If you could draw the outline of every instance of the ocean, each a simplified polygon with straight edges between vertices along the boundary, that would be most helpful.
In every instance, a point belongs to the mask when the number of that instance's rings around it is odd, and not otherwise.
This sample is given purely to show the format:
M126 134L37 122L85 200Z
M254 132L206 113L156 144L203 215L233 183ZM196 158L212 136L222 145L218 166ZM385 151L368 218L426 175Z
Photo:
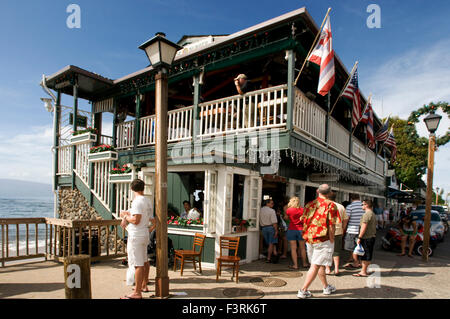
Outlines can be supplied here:
M54 217L53 208L54 208L53 201L53 197L8 198L0 197L0 218L29 218L50 217ZM16 225L9 225L9 252L10 256L15 256L17 248L16 243ZM22 250L26 248L26 225L20 225L19 230L19 250ZM35 246L35 225L29 225L29 246L30 252L34 252ZM38 247L45 247L45 227L41 224L38 229Z

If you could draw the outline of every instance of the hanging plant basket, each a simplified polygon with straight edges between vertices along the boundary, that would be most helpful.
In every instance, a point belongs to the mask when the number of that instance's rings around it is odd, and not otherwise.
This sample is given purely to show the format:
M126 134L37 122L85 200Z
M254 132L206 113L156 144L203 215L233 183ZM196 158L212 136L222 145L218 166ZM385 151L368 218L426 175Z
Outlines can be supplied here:
M88 161L91 162L97 162L114 161L118 159L118 152L112 151L104 151L106 152L90 153L88 156Z
M73 145L85 144L90 143L95 143L97 140L97 134L92 133L90 132L71 136L70 143Z

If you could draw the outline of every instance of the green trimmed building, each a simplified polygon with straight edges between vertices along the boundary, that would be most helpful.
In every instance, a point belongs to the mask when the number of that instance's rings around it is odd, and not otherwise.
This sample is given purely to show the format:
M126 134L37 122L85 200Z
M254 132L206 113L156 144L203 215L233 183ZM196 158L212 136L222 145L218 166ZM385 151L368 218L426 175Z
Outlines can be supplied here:
M340 98L332 114L329 108L334 104L349 76L349 72L335 53L335 83L329 99L317 94L319 68L313 64L307 65L295 86L294 81L319 29L304 7L230 35L185 36L178 42L183 48L179 50L169 71L168 156L168 209L171 214L181 214L185 199L202 212L204 224L187 227L169 225L169 235L176 248L190 249L195 231L207 234L203 259L206 267L213 267L218 251L218 237L224 235L242 236L240 254L244 263L259 259L259 211L263 199L273 198L276 205L281 205L286 197L299 196L302 205L315 198L317 186L328 182L338 193L338 202L348 201L350 192L385 204L387 163L384 149L369 149L367 145L364 125L360 124L352 134L351 124L352 102L344 98ZM153 199L154 190L155 130L155 71L151 65L114 81L74 66L68 66L50 76L41 84L57 93L55 116L55 189L77 188L104 219L117 218L119 211L129 209L132 200L129 187L131 180L138 176L146 182L145 194ZM244 96L237 93L233 79L240 73L246 74L252 87ZM90 147L111 144L116 150L90 154ZM60 106L61 94L72 95L74 103L72 107ZM236 218L250 221L248 229L241 229L232 223ZM79 99L89 100L92 110L82 111L78 106ZM96 131L71 136L67 131L80 131L91 125ZM108 117L112 119L112 133L106 137L105 130ZM129 167L127 174L113 170L117 165ZM374 131L378 131L382 124L375 114ZM361 95L363 106L367 100Z

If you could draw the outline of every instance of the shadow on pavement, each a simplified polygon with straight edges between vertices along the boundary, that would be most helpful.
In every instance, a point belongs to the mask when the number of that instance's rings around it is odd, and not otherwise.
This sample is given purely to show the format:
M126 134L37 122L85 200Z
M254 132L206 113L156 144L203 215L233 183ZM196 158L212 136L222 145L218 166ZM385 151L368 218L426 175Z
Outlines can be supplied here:
M5 298L12 297L24 294L36 292L36 293L49 292L64 289L64 283L7 283L5 284L0 284L0 298Z

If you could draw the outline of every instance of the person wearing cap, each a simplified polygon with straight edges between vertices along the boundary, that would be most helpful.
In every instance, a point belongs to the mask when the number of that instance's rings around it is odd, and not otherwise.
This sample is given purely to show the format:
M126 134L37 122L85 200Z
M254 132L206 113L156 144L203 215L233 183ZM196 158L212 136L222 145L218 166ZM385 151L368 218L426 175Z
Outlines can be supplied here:
M243 74L239 74L235 79L234 77L234 82L237 92L241 95L243 95L247 93L255 90L253 86L249 80L248 82L248 78L247 75ZM243 119L244 124L243 126L247 128L249 125L248 121L249 117L250 111L253 110L253 104L247 96L244 100ZM252 127L254 123L254 120L252 115L250 118L250 127Z

